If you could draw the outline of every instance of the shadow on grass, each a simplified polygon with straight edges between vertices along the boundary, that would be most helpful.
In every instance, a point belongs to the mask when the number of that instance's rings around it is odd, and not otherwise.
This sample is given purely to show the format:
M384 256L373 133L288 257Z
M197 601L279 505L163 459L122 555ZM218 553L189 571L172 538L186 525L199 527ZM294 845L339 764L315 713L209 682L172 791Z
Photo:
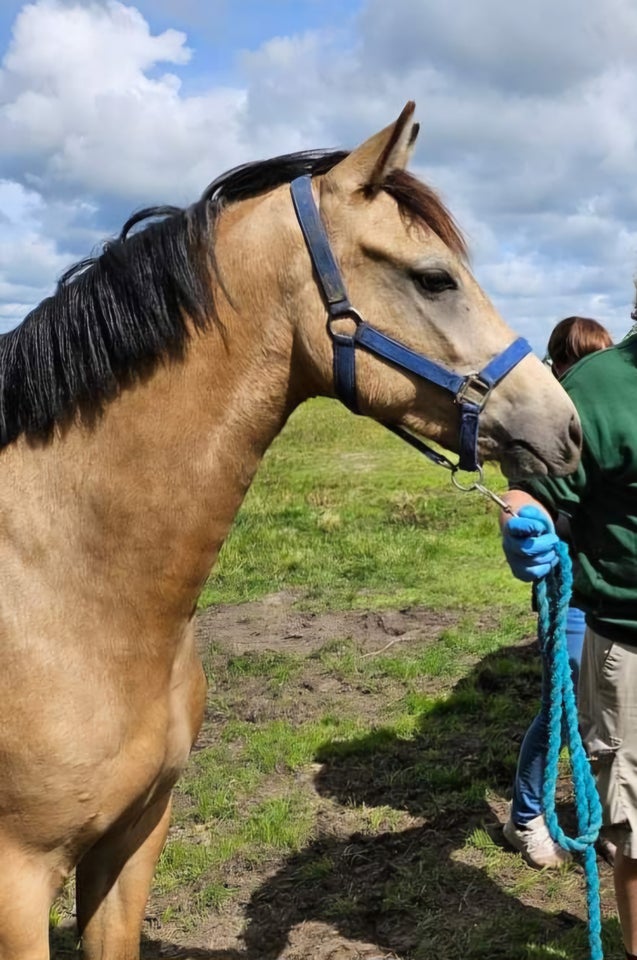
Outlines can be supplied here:
M568 868L557 876L544 872L546 880L526 892L524 903L512 892L521 877L534 882L538 875L503 853L500 828L485 799L487 789L506 794L510 787L520 740L539 700L539 669L534 646L506 648L486 658L458 683L446 701L411 698L418 719L416 736L402 740L391 730L381 728L356 741L328 744L316 758L323 765L315 780L318 791L345 806L388 807L425 819L412 829L375 834L357 833L346 838L321 835L257 890L249 903L245 937L249 960L275 960L285 948L290 931L305 920L321 920L331 924L346 938L376 944L382 954L420 960L471 958L513 960L587 956L586 925L576 914L584 910L583 880L579 868ZM467 840L478 827L489 851L467 848ZM607 922L604 937L618 947L619 936L615 920ZM490 871L484 867L489 854L498 861Z
M539 700L539 665L534 646L505 648L479 662L443 702L413 694L406 704L416 720L416 735L403 739L382 726L359 740L324 745L316 759L323 765L315 780L318 792L346 808L383 808L390 824L392 810L413 815L419 823L407 829L335 835L329 821L318 822L319 836L260 885L246 905L245 951L191 948L156 940L144 940L141 957L201 960L277 960L286 949L291 931L308 921L324 921L349 940L375 945L374 960L554 960L565 957L581 960L588 956L582 875L578 867L539 875L502 850L501 830L485 798L488 790L507 795L513 775L518 746ZM311 960L318 956L353 960L353 952L325 952L310 940L301 946L296 930L293 956ZM606 960L622 957L617 922L605 920ZM63 960L74 955L53 931L53 957ZM611 908L610 875L605 869L606 902ZM466 841L479 829L483 845Z

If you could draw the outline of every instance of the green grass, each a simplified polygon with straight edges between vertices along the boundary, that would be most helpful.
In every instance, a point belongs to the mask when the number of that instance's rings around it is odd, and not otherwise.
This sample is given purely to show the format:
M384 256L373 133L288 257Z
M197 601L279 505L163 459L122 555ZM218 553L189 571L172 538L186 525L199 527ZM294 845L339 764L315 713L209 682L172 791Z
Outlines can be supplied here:
M227 671L231 677L266 677L272 681L285 682L291 679L300 669L300 658L283 653L268 650L264 653L250 651L229 658L227 664Z
M231 822L224 818L217 819L212 815L206 819L207 829L187 830L187 818L182 819L180 833L169 839L162 853L155 876L155 885L159 892L168 893L180 887L193 890L193 902L204 907L211 907L212 890L221 890L224 886L219 874L223 867L240 857L247 862L258 863L277 853L298 851L313 833L313 805L310 799L300 791L291 790L284 796L275 796L253 804L246 815ZM216 904L217 908L228 897L222 897Z
M436 467L377 424L354 416L334 401L314 400L299 409L267 453L256 480L245 501L201 599L202 605L243 602L285 589L300 591L306 609L389 608L421 603L440 610L447 607L488 608L497 596L500 607L515 607L529 591L510 577L497 538L496 507L475 493L463 494L452 487L448 472ZM496 469L487 469L487 482L500 491L505 483Z
M242 744L240 755L250 769L255 769L263 773L270 773L296 770L304 764L309 763L324 744L348 738L360 732L364 728L356 720L326 716L319 721L298 725L282 720L277 720L257 726L245 723L232 726L226 735Z

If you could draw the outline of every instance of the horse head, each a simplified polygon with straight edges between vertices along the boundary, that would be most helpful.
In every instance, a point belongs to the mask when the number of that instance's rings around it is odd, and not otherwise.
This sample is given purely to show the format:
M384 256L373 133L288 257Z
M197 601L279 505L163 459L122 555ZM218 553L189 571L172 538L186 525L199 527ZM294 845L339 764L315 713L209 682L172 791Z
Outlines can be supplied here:
M405 171L419 131L409 102L395 123L376 134L307 186L306 206L316 204L318 224L306 222L300 195L295 201L308 246L301 244L297 225L294 251L290 250L288 271L296 271L298 285L303 291L303 308L295 305L298 351L304 380L312 384L312 392L339 396L356 410L389 425L406 429L461 453L467 403L479 426L476 451L481 460L499 460L507 477L547 473L562 475L576 469L582 434L573 404L553 376L508 327L469 270L464 239L436 193ZM404 348L409 356L425 358L442 371L437 380L420 375L419 359L406 364L399 360ZM324 249L313 250L313 234L325 229ZM348 349L343 361L351 370L338 374L338 353ZM481 371L493 371L500 364L499 378L481 377ZM346 300L343 309L331 309L340 296ZM333 265L323 269L331 250ZM453 377L452 388L444 382L446 375ZM355 379L355 387L337 383ZM326 324L326 301L330 312Z

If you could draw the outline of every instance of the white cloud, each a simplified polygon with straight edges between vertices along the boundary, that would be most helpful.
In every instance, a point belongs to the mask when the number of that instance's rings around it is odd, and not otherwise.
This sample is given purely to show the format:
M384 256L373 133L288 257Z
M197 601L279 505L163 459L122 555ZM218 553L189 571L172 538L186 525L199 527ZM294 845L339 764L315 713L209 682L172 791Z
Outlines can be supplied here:
M157 72L164 64L182 66L191 58L184 34L170 29L154 37L140 12L117 2L68 5L57 0L40 0L23 8L16 21L13 38L0 72L0 141L3 145L0 172L38 189L44 197L75 196L81 193L115 196L139 203L168 199L184 202L194 197L217 170L241 155L236 121L244 98L241 90L217 88L203 96L187 97L180 94L181 81L174 72Z
M35 192L26 190L19 184L9 181L0 181L0 209L4 212L0 225L0 331L16 324L33 305L52 292L55 279L68 265L71 259L70 255L62 253L53 239L41 233L39 215L45 206L41 197Z
M492 0L454 0L453 5L439 3L434 0L371 0L365 6L361 21L365 55L377 70L386 70L395 75L405 74L426 62L472 86L477 83L518 94L555 95L605 69L609 63L632 63L637 43L637 10L631 0L538 0L524 4Z
M39 0L24 7L15 22L12 41L0 68L0 179L0 272L0 301L7 301L0 316L0 329L17 322L29 308L50 292L58 275L75 260L89 253L101 238L116 231L132 209L153 202L191 202L219 171L245 158L239 122L244 95L242 90L218 87L198 96L183 96L176 73L161 71L167 64L182 67L191 58L184 34L171 29L155 36L138 10L118 2L92 3Z
M153 202L190 202L214 176L236 163L306 147L351 146L393 120L407 99L416 99L423 128L414 168L438 189L469 236L477 277L505 314L541 350L552 324L562 316L580 312L599 317L618 335L628 329L637 251L637 74L637 9L631 0L541 0L525 6L505 0L457 0L451 5L432 0L366 0L352 34L334 27L293 36L273 36L258 49L243 53L237 62L242 85L181 84L184 70L205 72L207 64L193 60L187 36L173 29L155 33L137 9L112 0L37 0L22 9L0 71L0 175L12 184L0 189L0 280L5 315L31 300L71 260L89 252L99 237L114 232L132 209ZM7 218L18 241L14 252L6 244Z
M152 36L147 23L136 9L113 0L109 0L104 7L94 3L87 5L46 2L33 3L24 7L15 24L12 43L4 60L7 84L27 78L32 91L48 96L52 93L72 97L77 103L96 95L102 95L110 90L118 92L127 85L137 94L146 95L151 87L141 73L159 62L185 63L191 58L184 34L170 29L157 36Z

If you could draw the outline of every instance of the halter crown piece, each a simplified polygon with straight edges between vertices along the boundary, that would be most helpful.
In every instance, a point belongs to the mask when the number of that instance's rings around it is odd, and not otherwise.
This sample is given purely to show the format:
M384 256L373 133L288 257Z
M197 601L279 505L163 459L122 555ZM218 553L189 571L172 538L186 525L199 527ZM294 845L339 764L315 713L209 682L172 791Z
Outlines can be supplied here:
M341 274L331 249L328 238L313 197L310 176L302 176L291 182L290 187L293 203L328 311L328 329L333 342L335 390L339 399L354 413L358 413L356 389L356 347L361 348L387 360L394 365L446 390L460 407L459 460L456 468L444 457L402 428L390 424L386 426L438 464L467 471L479 470L477 449L479 417L493 389L532 349L526 339L518 338L493 359L479 373L458 374L399 343L368 324L350 303ZM356 327L351 335L334 331L333 320L350 318Z

